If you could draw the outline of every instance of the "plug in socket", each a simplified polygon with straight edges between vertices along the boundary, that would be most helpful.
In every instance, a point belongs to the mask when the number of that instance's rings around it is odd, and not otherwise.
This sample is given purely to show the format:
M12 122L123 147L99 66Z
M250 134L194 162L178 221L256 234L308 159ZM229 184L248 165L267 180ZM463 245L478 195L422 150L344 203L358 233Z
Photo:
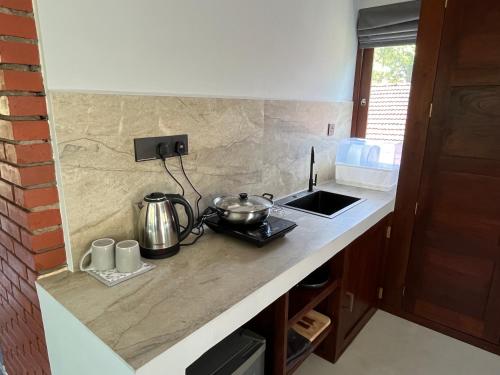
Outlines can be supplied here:
M167 158L178 156L177 149L181 155L188 155L188 136L185 134L183 135L157 137L139 138L134 139L134 144L135 158L136 162L158 159L161 159L159 151L159 145L162 144L162 151L166 159ZM180 147L180 145L184 145L184 147Z

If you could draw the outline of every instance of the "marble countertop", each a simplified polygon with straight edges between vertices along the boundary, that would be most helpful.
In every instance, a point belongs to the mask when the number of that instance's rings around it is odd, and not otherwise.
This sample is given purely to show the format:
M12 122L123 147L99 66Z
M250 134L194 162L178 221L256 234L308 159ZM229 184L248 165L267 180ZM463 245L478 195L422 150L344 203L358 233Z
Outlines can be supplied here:
M318 186L322 189L367 199L332 220L290 209L279 210L277 215L297 222L298 227L284 237L260 248L244 242L206 230L206 235L193 246L183 247L179 254L169 259L152 261L158 266L152 271L111 288L105 286L87 274L66 272L39 280L38 284L138 373L152 373L170 363L184 368L212 346L254 316L319 266L332 257L369 228L392 211L394 207L394 192L380 192L329 183Z

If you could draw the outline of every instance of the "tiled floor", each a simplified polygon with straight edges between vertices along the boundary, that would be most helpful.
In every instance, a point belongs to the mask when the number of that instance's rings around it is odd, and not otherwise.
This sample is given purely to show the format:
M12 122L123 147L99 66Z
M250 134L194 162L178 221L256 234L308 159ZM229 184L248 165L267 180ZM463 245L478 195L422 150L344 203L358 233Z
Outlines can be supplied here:
M379 310L336 364L334 365L314 355L310 356L295 374L299 375L500 375L500 357L423 327L383 312Z

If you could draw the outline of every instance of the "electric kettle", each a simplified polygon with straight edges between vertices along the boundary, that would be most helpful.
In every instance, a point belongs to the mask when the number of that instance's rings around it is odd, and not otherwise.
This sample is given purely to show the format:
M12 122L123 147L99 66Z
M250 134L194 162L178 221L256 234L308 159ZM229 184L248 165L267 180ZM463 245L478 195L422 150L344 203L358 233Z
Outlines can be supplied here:
M167 194L155 192L145 196L143 200L139 205L140 210L138 222L138 235L141 254L144 258L155 259L167 258L178 253L180 248L180 242L186 238L192 230L194 221L194 217L192 209L187 200L178 194ZM187 227L182 230L179 221L176 205L183 205L188 221Z

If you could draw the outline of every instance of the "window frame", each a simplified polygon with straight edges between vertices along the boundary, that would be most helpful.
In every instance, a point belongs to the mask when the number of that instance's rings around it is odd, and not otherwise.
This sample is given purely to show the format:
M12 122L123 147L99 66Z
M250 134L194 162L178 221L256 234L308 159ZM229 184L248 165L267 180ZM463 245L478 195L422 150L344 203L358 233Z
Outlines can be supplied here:
M374 57L374 48L358 48L356 62L356 66L353 96L353 109L351 133L351 137L364 138L366 137L369 104L372 72Z

